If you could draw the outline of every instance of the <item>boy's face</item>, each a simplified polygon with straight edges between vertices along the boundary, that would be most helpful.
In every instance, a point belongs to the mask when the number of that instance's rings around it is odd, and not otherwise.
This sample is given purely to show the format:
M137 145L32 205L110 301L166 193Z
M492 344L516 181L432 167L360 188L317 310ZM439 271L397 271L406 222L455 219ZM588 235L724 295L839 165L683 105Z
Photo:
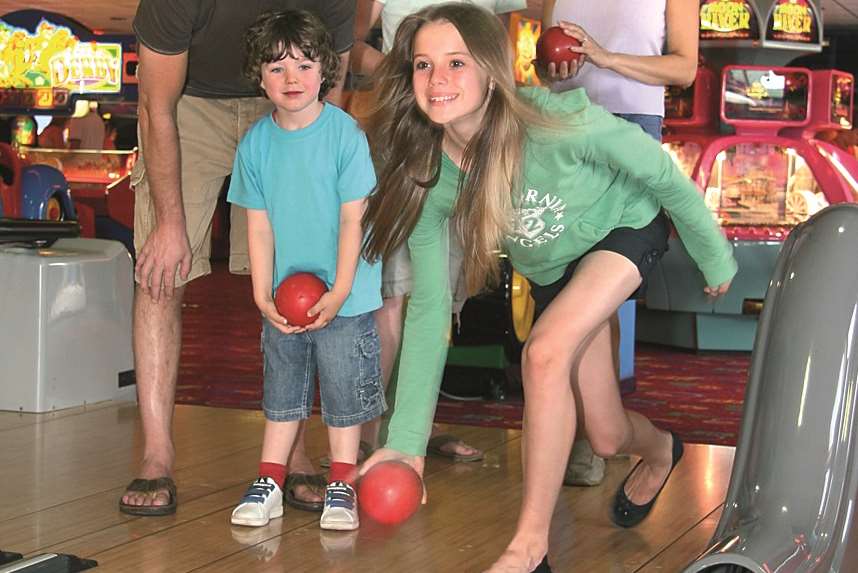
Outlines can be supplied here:
M302 52L293 46L281 60L264 64L262 68L261 86L272 103L276 106L278 113L284 113L292 120L300 121L305 115L313 121L321 105L318 98L322 80L320 63L304 56Z

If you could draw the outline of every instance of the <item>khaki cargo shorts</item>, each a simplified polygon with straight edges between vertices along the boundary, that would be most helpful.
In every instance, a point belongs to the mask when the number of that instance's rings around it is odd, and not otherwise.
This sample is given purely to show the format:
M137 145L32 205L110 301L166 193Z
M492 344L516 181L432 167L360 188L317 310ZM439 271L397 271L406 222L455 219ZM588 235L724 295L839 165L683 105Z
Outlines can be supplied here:
M209 99L184 95L179 101L177 111L177 122L180 144L182 197L188 235L193 256L191 270L186 282L176 275L175 285L180 286L212 271L210 263L212 219L224 181L231 172L237 145L248 128L260 117L272 111L273 107L266 98ZM133 169L131 181L135 194L134 236L135 250L140 251L155 226L156 220L154 205L151 197L141 148L140 158ZM232 205L230 211L230 253L229 270L234 273L249 273L246 214L243 208Z

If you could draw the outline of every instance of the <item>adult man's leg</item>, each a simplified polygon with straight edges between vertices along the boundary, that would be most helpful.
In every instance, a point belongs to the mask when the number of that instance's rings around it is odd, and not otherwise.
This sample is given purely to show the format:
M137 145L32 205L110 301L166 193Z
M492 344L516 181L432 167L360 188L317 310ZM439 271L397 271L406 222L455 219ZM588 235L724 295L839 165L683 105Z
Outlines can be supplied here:
M181 309L184 287L176 288L171 298L161 297L157 302L138 288L135 294L134 309L133 338L139 409L143 427L144 451L139 477L148 480L166 477L172 478L175 453L172 437L172 423L177 375L181 344ZM170 490L163 488L141 491L127 491L121 502L127 506L165 506L173 502Z

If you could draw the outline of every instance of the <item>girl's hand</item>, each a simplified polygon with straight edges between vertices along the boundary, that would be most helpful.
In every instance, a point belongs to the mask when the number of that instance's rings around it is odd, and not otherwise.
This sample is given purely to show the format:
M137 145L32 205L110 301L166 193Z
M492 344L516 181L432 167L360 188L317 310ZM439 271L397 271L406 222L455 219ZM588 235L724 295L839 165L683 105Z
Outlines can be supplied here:
M265 318L276 328L285 334L292 334L302 332L307 329L301 327L288 325L287 319L280 315L272 298L264 301L257 302L257 306Z
M317 303L309 309L308 314L310 316L318 314L316 320L306 327L307 332L320 329L326 326L335 317L345 301L346 296L336 294L332 291L325 292Z
M363 476L369 469L380 462L389 461L398 461L406 464L413 468L420 477L422 482L425 463L425 458L421 456L411 456L390 448L379 448L367 459L361 467L359 472L359 476ZM423 493L422 504L427 504L427 491L424 482L423 487Z
M714 299L725 294L728 290L731 284L731 280L729 280L716 287L704 286L704 291L707 296Z

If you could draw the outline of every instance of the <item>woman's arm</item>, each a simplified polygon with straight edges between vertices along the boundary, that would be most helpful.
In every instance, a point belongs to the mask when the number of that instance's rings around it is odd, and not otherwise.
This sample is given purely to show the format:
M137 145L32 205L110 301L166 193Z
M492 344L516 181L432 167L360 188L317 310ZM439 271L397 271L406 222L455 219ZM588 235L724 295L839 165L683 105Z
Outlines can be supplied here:
M353 72L362 75L371 75L383 59L383 54L367 43L366 39L372 26L377 22L383 8L383 3L373 0L357 0L354 27L354 44L351 51L351 64Z
M686 87L692 84L696 76L698 57L699 11L699 3L692 0L666 0L665 26L666 50L664 54L657 56L641 56L607 51L580 26L571 22L559 22L566 33L582 42L582 47L570 48L576 52L584 54L587 61L600 68L608 69L640 82L653 85L676 85ZM550 0L544 3L543 16L543 25L550 25L555 1ZM566 75L560 74L551 79L564 79L578 71L574 67Z

